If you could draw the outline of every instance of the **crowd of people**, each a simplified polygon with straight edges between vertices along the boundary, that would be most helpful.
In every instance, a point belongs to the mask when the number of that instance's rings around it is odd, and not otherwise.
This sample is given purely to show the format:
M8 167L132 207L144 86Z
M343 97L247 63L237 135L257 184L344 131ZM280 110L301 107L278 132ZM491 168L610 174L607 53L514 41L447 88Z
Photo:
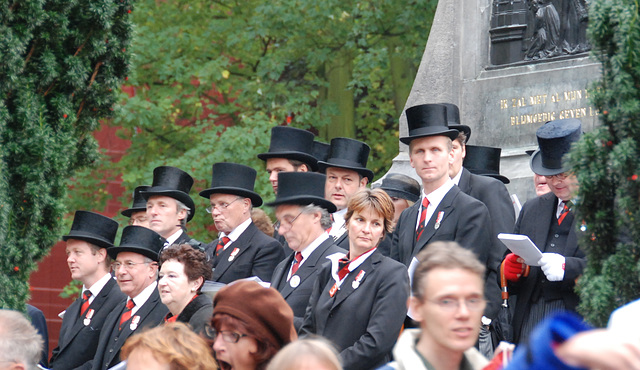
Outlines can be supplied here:
M190 238L186 230L196 211L196 204L189 194L195 180L182 169L162 165L153 171L153 184L135 188L132 207L121 212L130 220L116 246L117 222L97 213L77 210L69 233L63 236L71 277L83 283L80 297L64 311L59 340L47 365L53 369L378 369L499 369L508 364L509 350L493 355L502 337L497 325L512 327L517 348L510 368L553 368L583 366L639 368L640 343L612 338L608 332L593 332L573 315L579 300L573 288L585 265L585 255L579 248L573 206L578 181L562 159L583 131L577 119L551 121L536 131L539 148L530 155L531 170L548 185L548 193L536 182L537 197L525 203L518 217L505 183L510 181L499 173L500 149L467 145L472 129L461 123L458 108L452 104L423 104L407 109L408 134L399 140L409 146L409 158L416 175L389 174L370 189L374 174L367 167L370 146L350 138L334 138L329 145L315 141L312 132L290 127L273 127L269 151L259 154L276 196L270 204L277 222L255 212L264 200L254 189L257 170L238 163L213 163L210 187L198 193L205 199L219 238L207 243ZM36 333L23 328L19 338L33 338L33 345L8 352L15 345L0 324L0 370L7 363L29 369L40 359L41 349ZM506 248L497 237L501 232L527 235L541 251L541 259L529 264ZM511 295L513 320L504 322L500 281ZM218 290L204 291L206 281L225 285ZM593 343L604 340L609 342L598 349ZM13 314L1 320L21 321Z

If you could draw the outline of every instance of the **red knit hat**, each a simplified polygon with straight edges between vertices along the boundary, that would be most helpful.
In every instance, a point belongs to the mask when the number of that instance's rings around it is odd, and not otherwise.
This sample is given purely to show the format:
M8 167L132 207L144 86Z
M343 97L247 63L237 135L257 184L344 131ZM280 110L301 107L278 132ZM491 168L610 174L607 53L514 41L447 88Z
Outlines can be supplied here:
M293 311L278 291L272 288L265 288L255 281L239 280L224 287L215 295L213 304L214 308L213 315L224 313L239 319L255 330L262 336L269 338L283 346L298 338L293 323Z

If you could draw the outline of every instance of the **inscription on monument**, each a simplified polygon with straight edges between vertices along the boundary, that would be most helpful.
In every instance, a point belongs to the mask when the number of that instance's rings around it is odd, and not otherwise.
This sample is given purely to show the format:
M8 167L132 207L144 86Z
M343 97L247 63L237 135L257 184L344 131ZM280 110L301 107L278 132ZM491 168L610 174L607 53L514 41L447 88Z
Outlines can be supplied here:
M510 115L507 125L514 126L532 124L539 124L558 119L594 117L600 114L595 108L589 105L589 91L585 89L580 90L573 90L553 92L548 92L524 96L519 96L500 98L497 103L501 111Z

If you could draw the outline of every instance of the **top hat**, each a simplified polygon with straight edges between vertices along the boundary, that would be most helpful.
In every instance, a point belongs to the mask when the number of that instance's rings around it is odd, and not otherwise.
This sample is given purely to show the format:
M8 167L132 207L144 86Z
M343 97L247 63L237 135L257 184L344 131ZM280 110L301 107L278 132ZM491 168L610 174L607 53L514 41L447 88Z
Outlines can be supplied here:
M317 161L321 161L326 162L329 157L331 145L330 147L330 144L318 141L314 141L313 143L313 147L312 152Z
M187 173L176 167L165 166L155 167L153 174L153 182L151 187L147 190L141 191L141 195L147 200L154 195L171 197L185 204L190 210L187 221L191 220L195 214L195 205L189 193L194 182L193 178Z
M210 195L216 193L237 195L243 197L250 198L253 206L258 208L263 203L262 199L254 190L255 181L257 173L255 169L244 165L233 163L220 162L212 165L212 177L211 188L203 190L199 194L203 197L209 199Z
M140 254L149 258L156 262L159 262L159 254L165 244L166 240L154 231L145 227L132 225L134 226L126 226L123 230L119 246L108 249L108 253L111 258L115 260L119 252L132 252Z
M258 158L265 161L270 158L282 158L296 160L300 161L308 165L312 171L317 170L317 160L312 151L314 139L314 134L308 131L296 128L284 126L277 126L272 128L270 146L267 153L262 153L257 155Z
M318 161L319 172L325 173L328 167L336 167L355 171L367 178L371 182L373 178L373 172L366 168L370 147L365 143L357 140L341 137L332 139L329 156L326 161Z
M449 103L440 103L446 107L446 110L448 125L449 128L457 130L464 133L466 137L465 144L469 141L471 134L471 129L468 125L461 125L459 109L457 105Z
M118 223L112 219L97 213L86 211L76 211L72 225L69 234L62 237L63 241L71 239L82 240L90 243L102 248L112 248L118 229Z
M286 204L304 205L315 204L325 209L330 213L336 212L337 208L333 203L325 199L325 186L326 176L322 174L310 172L282 172L278 174L278 190L276 199L272 202L266 204L271 207Z
M134 189L133 198L133 203L131 207L120 212L123 216L130 217L135 212L139 212L146 211L146 199L142 196L141 192L146 191L152 187L146 185L144 186L139 186Z
M463 167L474 174L492 177L501 181L505 184L511 183L507 177L499 174L500 170L501 148L484 146L466 145L466 155L463 161Z
M579 119L568 118L549 122L538 129L536 133L539 149L532 154L530 161L530 166L533 172L539 175L546 176L553 176L568 171L570 168L563 163L563 156L570 151L572 144L580 139L581 135L581 123Z
M446 136L453 140L457 138L459 130L449 128L447 117L447 107L441 104L423 104L408 108L405 112L409 131L408 136L399 138L402 143L408 144L413 140L419 138L433 136Z
M391 197L400 198L415 202L420 198L420 186L419 182L409 176L398 173L389 173L383 178L379 187L387 193Z

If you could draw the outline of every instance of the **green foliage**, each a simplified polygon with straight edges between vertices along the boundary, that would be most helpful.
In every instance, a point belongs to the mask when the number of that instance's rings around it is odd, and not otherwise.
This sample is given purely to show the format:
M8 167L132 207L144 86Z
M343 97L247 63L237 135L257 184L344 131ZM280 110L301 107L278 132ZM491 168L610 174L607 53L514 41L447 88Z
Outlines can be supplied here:
M208 2L200 0L163 2L140 0L133 14L137 36L132 46L134 67L128 83L135 88L135 97L122 96L122 103L112 124L122 128L119 134L133 143L125 156L108 169L114 173L121 173L127 192L122 202L124 208L130 204L130 192L135 186L151 183L153 167L172 164L190 173L197 180L192 193L198 209L188 229L197 239L207 241L213 238L210 216L202 211L207 202L196 194L209 185L212 163L226 161L245 164L256 168L259 174L256 189L267 200L273 197L262 162L255 155L268 149L270 130L273 126L287 124L321 133L330 125L344 125L353 121L355 137L373 146L369 165L379 177L387 170L398 149L398 118L409 91L425 45L437 0L398 1L394 0L356 2L328 0L321 3L295 0L229 2L225 1ZM346 56L347 70L349 78L343 85L332 85L327 75L339 56ZM330 96L353 100L352 111L341 111L339 101L331 100Z
M27 0L18 2L0 2L0 246L0 287L0 308L23 309L29 295L28 280L37 263L60 237L61 220L64 214L69 177L97 159L97 146L90 133L97 128L98 119L110 116L117 97L116 93L128 71L131 28L128 18L132 7L129 0L118 1L90 0L67 1L61 0Z
M579 285L581 300L579 309L588 321L599 326L606 324L609 314L617 307L640 297L640 251L638 243L640 239L640 186L638 179L640 172L640 146L640 29L638 1L624 0L596 0L591 3L589 33L593 46L592 55L602 63L602 78L594 85L591 100L601 113L601 127L586 135L573 150L571 156L580 185L579 219L583 220L587 232L580 245L587 251L588 265Z

